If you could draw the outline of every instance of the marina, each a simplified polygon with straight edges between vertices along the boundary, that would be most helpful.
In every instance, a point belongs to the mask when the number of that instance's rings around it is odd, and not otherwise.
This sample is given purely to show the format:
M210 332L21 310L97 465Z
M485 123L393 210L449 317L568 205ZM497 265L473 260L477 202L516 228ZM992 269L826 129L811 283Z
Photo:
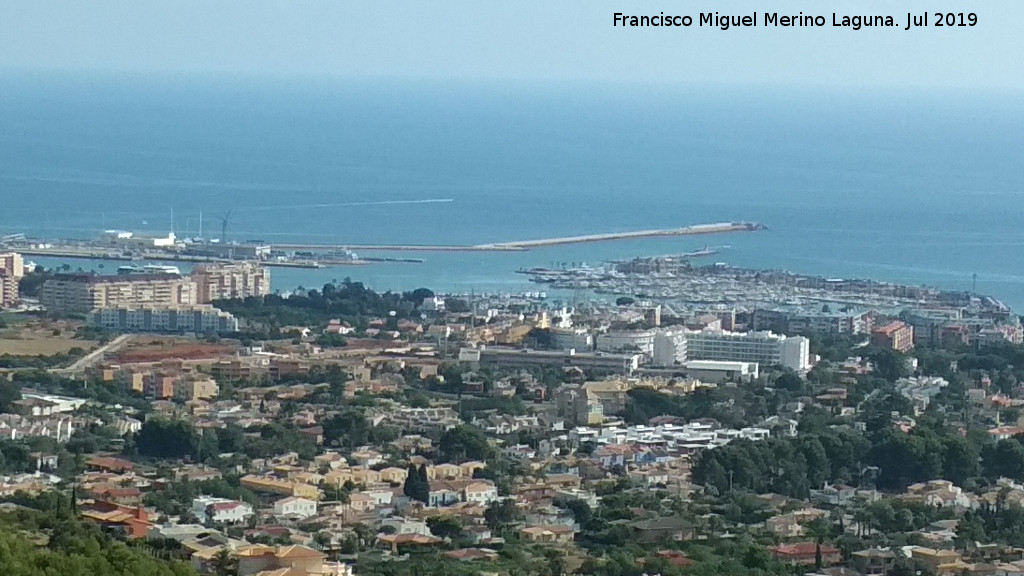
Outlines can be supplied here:
M999 300L969 292L944 291L934 288L861 279L840 279L798 274L776 270L753 270L733 267L723 263L695 266L686 258L678 255L652 258L639 258L608 263L598 266L580 266L564 268L538 268L519 270L534 282L555 289L590 292L612 296L629 296L668 304L683 308L712 308L720 306L752 311L761 308L786 307L822 310L859 309L896 310L910 307L946 306L951 304L981 308L998 313L1007 313L1010 309Z

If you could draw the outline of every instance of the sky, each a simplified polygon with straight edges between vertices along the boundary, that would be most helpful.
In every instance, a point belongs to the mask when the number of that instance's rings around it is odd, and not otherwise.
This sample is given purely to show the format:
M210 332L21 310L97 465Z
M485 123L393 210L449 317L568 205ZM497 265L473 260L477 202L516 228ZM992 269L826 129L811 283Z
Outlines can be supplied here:
M577 80L611 82L687 84L700 83L944 88L999 91L1024 89L1024 3L1020 0L986 0L982 2L794 0L509 0L145 0L0 0L0 70L122 72L164 75L233 74L252 76L379 77L548 81ZM898 17L899 29L790 28L786 29L613 29L612 14L697 13L716 9L722 13L743 14L771 12L821 14L831 23L832 13L855 15L890 14ZM941 8L975 10L979 23L973 28L930 28L902 31L908 12L920 13Z

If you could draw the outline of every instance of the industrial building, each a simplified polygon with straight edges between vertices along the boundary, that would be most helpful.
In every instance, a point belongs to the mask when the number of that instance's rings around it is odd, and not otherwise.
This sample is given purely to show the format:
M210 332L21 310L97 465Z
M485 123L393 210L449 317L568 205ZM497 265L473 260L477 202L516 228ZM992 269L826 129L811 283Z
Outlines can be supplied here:
M43 284L41 299L43 306L50 312L60 314L87 314L96 309L111 308L171 307L197 304L195 284L191 279L172 274L147 274L112 276L88 274L58 274Z

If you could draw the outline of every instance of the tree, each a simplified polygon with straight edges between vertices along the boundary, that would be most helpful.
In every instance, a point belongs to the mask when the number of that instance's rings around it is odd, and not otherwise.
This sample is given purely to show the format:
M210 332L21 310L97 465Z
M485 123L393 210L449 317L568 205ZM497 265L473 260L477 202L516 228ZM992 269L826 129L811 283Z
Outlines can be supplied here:
M995 479L1001 477L1005 477L1013 479L1024 479L1024 446L1015 438L1006 438L986 447L983 453L983 460L986 476Z
M791 371L787 370L776 378L773 384L775 388L786 390L792 392L798 393L803 392L804 384L799 375Z
M446 515L428 518L426 522L428 527L433 535L439 538L455 540L462 536L463 530L463 526L461 520L453 516Z
M182 419L150 418L144 422L136 437L135 445L141 455L162 458L180 458L195 454L198 438L195 429L192 424Z
M616 306L630 306L635 304L635 299L631 297L625 296L620 296L615 300Z
M486 437L479 429L465 425L460 425L446 431L440 439L438 447L441 456L448 461L459 462L469 460L486 460L493 451Z
M470 304L464 299L450 297L445 299L445 308L450 312L458 314L470 312Z
M875 373L891 383L909 374L905 356L899 352L891 349L877 347L873 347L866 352L866 356L872 361L875 367Z
M214 572L215 576L233 576L236 572L236 568L234 560L230 552L227 548L223 548L217 552L213 560Z
M13 382L0 377L0 413L8 413L12 412L13 406L13 402L20 400L21 396L20 388Z
M418 470L414 464L408 464L407 475L403 487L403 493L410 498L426 504L429 502L429 491L430 493L429 481L427 478L425 465L421 465Z
M487 526L493 530L500 530L512 524L518 518L518 509L514 499L506 498L497 501L491 502L486 509L484 516Z

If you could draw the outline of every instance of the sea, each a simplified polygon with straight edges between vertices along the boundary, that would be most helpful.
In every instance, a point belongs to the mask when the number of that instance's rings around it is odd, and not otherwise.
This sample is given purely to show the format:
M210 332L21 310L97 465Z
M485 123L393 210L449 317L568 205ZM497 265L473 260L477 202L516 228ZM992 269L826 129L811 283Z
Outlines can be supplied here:
M227 239L352 244L477 244L737 221L763 222L766 231L702 236L649 238L538 248L516 253L359 253L368 256L422 257L423 263L381 263L325 269L273 269L273 288L283 291L349 277L382 291L426 287L442 292L513 293L542 289L515 270L679 253L710 247L720 252L705 261L834 277L876 279L982 292L1024 311L1024 101L1019 94L967 91L766 86L550 83L374 78L345 79L83 74L0 71L0 235L22 233L41 238L93 238L106 229L220 238L225 217ZM113 270L116 262L66 261L74 268ZM35 258L38 263L57 267L63 260Z

